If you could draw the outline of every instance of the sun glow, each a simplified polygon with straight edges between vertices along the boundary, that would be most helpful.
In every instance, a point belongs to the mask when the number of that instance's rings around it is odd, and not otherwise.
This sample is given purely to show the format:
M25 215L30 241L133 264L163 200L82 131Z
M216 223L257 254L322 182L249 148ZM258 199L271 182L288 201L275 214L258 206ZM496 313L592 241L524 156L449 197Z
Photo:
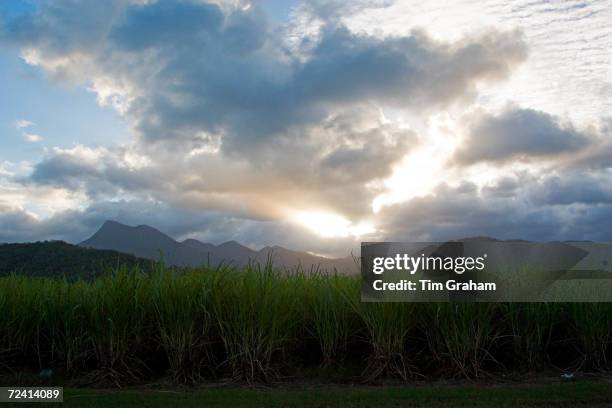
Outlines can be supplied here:
M458 145L457 126L453 119L445 113L433 116L430 120L426 138L423 143L408 154L395 169L391 177L384 181L386 192L376 197L372 204L372 209L376 213L386 206L401 202L409 201L413 198L427 195L442 182L452 181L446 171L446 163Z
M350 236L357 237L374 232L374 228L372 224L368 222L363 222L355 224L340 215L321 211L300 211L295 214L294 218L296 222L323 237L329 238L334 237L346 237Z

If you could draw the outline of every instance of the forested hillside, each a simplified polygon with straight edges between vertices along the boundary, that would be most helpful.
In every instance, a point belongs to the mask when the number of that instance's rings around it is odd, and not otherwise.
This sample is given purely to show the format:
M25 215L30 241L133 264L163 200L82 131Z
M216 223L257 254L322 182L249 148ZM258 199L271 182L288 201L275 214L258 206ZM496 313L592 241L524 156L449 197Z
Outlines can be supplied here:
M43 241L45 242L4 244L0 245L0 276L16 273L31 276L65 276L70 279L79 278L91 278L111 268L115 269L119 266L140 266L145 272L152 268L153 262L115 251L90 249L72 245L62 241Z

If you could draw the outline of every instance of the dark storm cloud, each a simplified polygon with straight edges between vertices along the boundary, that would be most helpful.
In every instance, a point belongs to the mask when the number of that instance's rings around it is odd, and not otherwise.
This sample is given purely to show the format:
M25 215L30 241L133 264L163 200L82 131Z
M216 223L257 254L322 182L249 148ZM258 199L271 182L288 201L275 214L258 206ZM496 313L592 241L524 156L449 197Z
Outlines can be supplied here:
M35 241L41 239L41 237L50 237L49 231L46 229L41 231L41 229L37 227L37 219L24 211L18 210L12 208L0 206L0 243L31 241Z
M502 78L508 75L511 69L526 58L526 47L519 32L501 34L493 32L471 40L452 44L436 43L423 33L415 32L409 37L390 37L381 39L353 33L343 27L332 26L324 30L319 43L312 52L309 60L299 70L291 87L297 88L306 100L316 100L347 103L364 98L371 98L384 105L389 103L399 106L421 106L426 108L438 105L445 105L463 97L472 92L476 81L491 78Z
M80 146L72 149L53 149L47 152L44 158L35 164L30 175L13 179L22 183L56 187L74 191L85 191L90 198L96 199L116 195L121 192L136 191L145 192L160 185L154 180L160 176L153 171L135 171L126 161L125 155L130 153L126 147L116 147L112 149L102 148L91 149Z
M503 197L508 198L514 197L520 189L522 185L522 181L518 177L506 176L498 180L494 183L483 187L483 196L490 196L499 198Z
M144 7L136 7L127 11L120 21L119 25L114 27L110 34L110 41L118 47L130 51L139 51L151 48L166 48L170 46L176 47L175 52L182 46L190 47L194 41L193 36L202 37L197 40L203 44L218 37L224 21L224 15L218 6L211 4L199 4L184 2L178 2L160 1Z
M299 8L302 13L311 18L329 22L336 22L345 17L353 15L360 11L366 9L383 8L391 6L394 2L393 0L355 0L351 1L337 0L309 0L302 3Z
M28 12L11 17L7 15L0 14L1 24L0 38L3 42L20 46L27 46L36 45L44 48L47 53L54 54L64 54L77 51L82 52L91 50L100 46L99 40L108 32L110 24L130 2L126 0L107 0L103 2L71 0L39 2L32 7Z
M492 183L485 185L480 191L483 199L498 199L521 200L526 204L537 207L542 206L564 206L578 204L592 206L606 204L612 204L612 179L609 174L568 168L559 167L555 170L546 171L539 174L518 173L503 177Z
M298 61L294 55L282 55L273 40L267 39L266 44L247 53L236 54L224 48L221 52L215 48L224 41L204 45L196 56L197 43L184 52L161 55L171 59L156 76L154 82L158 87L146 93L137 113L140 131L147 137L179 137L196 129L224 133L224 151L246 154L256 147L264 146L293 127L321 121L335 109L370 100L382 106L411 107L415 109L430 109L437 106L444 106L472 96L476 81L506 77L513 66L525 59L525 47L518 33L488 35L470 42L449 45L434 43L425 36L417 33L410 37L380 39L352 33L343 27L333 26L324 29L316 46L308 52L306 62Z
M596 142L583 151L567 160L567 167L575 171L590 170L595 172L609 170L612 166L612 118L602 119L596 126L592 126L591 132L597 135Z
M464 118L468 121L466 139L456 154L456 160L462 164L469 164L482 161L499 162L521 159L528 159L557 156L564 153L576 153L594 141L588 136L578 131L570 124L560 123L559 119L543 112L531 109L511 108L498 115L479 112L470 117Z
M543 182L534 186L527 186L527 191L531 193L531 199L535 205L558 205L587 204L592 206L605 204L606 205L612 204L612 187L609 175L601 174L593 174L580 172L562 174L556 175L545 178Z
M143 5L115 2L99 13L94 10L101 7L98 1L86 12L78 12L91 2L80 2L71 15L72 1L63 0L43 5L32 15L8 22L2 33L3 42L37 49L42 59L54 60L51 70L62 72L71 71L86 78L100 76L128 85L132 102L129 115L146 139L181 139L199 131L225 133L224 149L247 153L253 144L268 143L269 139L293 126L317 122L323 119L337 106L348 106L368 100L381 104L426 109L455 102L474 95L476 82L503 78L526 57L526 47L519 32L491 33L450 44L434 42L421 32L410 36L379 38L351 32L338 22L326 24L316 36L302 38L302 45L290 49L284 38L288 34L283 27L273 25L258 7L226 11L214 4L184 1L159 1Z
M37 163L30 177L33 182L43 184L49 184L64 187L75 190L83 187L82 184L89 178L96 175L97 171L95 167L82 161L79 157L59 153L48 157Z
M579 239L599 241L612 241L612 231L604 227L612 216L612 202L609 187L610 179L596 183L589 182L589 187L582 187L583 180L579 178L564 181L565 185L561 191L555 191L556 183L560 183L559 179L553 177L545 180L540 184L532 184L524 191L515 192L514 197L485 195L479 192L475 185L466 184L453 188L446 185L441 186L430 196L414 199L409 202L392 206L382 211L381 217L386 239L401 241L458 239L467 237L484 235L502 239L557 240L574 240Z

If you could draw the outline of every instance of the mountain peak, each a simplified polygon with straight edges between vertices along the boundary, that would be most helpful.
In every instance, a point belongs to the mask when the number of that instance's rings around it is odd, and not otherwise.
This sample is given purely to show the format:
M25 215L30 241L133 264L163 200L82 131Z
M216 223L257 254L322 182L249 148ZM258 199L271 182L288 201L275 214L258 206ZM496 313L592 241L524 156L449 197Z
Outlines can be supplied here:
M173 239L160 231L150 226L142 224L135 227L120 223L120 222L112 220L106 220L94 235L79 245L83 245L85 242L93 240L95 238L108 238L116 234L139 234L140 236L145 235L144 238L149 239L155 237L158 239L165 239L174 241Z
M229 248L248 248L234 240L230 240L219 245L218 247Z
M113 220L106 220L102 225L100 228L100 230L104 229L120 227L129 228L129 226Z
M215 246L211 244L202 242L196 239L190 238L189 238L182 241L181 244L190 248L203 251L209 251L214 250Z
M159 259L161 253L165 257L176 252L176 248L179 244L172 238L150 226L142 225L135 227L122 224L116 221L108 220L89 238L79 244L79 246L97 249L115 250L145 258L154 259Z
M183 239L182 243L187 244L203 244L202 242L196 239L190 238L188 238L184 240Z

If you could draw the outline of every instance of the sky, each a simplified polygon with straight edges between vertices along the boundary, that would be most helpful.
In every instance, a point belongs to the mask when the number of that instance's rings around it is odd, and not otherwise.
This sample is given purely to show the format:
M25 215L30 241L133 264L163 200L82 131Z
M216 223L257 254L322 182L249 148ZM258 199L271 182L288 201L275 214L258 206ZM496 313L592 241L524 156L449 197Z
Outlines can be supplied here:
M612 1L429 1L359 0L355 1L129 0L88 1L68 0L0 2L0 243L58 239L76 243L89 237L107 218L132 225L149 224L179 239L194 238L213 243L235 240L254 248L277 244L328 256L345 255L362 241L409 241L442 240L485 235L505 239L612 241Z

